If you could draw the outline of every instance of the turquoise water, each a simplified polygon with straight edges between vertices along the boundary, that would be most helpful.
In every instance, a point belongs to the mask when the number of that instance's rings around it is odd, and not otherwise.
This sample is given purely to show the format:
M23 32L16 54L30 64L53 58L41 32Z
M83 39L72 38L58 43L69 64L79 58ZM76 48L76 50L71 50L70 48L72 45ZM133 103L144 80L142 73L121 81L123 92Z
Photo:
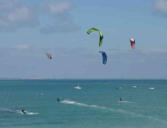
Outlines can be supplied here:
M0 128L167 128L167 80L97 80L17 80L9 81L0 81ZM29 112L25 115L21 114L19 110L23 109ZM73 89L78 83L82 88L81 90ZM59 103L56 101L57 97L61 98L61 102ZM124 101L119 102L120 96ZM151 89L148 88L155 88Z

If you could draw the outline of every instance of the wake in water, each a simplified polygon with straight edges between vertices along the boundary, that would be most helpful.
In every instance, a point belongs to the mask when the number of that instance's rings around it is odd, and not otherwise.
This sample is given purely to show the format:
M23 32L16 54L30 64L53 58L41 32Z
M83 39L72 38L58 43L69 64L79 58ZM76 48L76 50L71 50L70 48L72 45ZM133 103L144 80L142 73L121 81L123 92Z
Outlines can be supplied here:
M17 113L24 115L38 115L40 113L34 112L25 111L25 113L24 113L20 110L16 110Z
M107 108L103 106L91 105L86 104L77 102L75 101L68 100L64 100L59 103L67 104L71 104L79 106L92 108L103 109L107 109Z
M3 112L15 113L17 111L15 111L11 109L4 108L0 108L0 113Z
M118 101L118 103L134 103L136 102L124 101Z
M2 112L15 113L23 115L38 115L40 113L34 112L25 111L25 113L24 113L20 110L14 110L6 108L0 108L0 114Z
M103 106L95 105L91 105L83 103L75 102L77 101L67 100L63 100L59 103L66 104L74 105L82 107L93 108L103 110L114 112L115 112L128 115L135 117L139 117L146 118L152 120L157 121L161 123L167 124L167 121L152 117L153 116L148 116L132 112L127 111L122 109L116 109L110 108ZM122 100L121 102L123 102Z

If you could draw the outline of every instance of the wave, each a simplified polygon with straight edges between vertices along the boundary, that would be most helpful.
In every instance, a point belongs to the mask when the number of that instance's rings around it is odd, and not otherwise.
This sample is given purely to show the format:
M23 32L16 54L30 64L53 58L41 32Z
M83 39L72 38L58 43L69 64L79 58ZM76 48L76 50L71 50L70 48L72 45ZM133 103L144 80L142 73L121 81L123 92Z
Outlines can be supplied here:
M167 124L167 121L156 118L152 116L148 116L140 114L133 112L128 111L121 109L115 109L103 106L95 105L91 105L83 103L75 102L77 101L68 100L64 100L59 103L66 104L67 104L79 106L83 107L92 108L103 110L114 112L121 113L122 114L129 115L135 117L140 117L145 118L151 120L157 121L161 123Z

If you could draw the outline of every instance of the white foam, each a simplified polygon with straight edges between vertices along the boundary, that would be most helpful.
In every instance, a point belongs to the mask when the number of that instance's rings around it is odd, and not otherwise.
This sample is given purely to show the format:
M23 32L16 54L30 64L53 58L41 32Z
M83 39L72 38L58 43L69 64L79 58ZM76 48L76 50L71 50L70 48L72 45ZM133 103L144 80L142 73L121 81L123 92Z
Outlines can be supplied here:
M137 88L137 86L132 86L132 88Z
M15 111L19 114L26 115L38 115L40 113L35 112L23 111L25 112L24 114L21 110L17 110Z
M154 90L155 88L154 87L150 87L149 90Z
M83 89L79 86L75 86L74 88L78 90L79 90Z
M128 111L121 109L116 109L110 108L103 106L93 105L89 105L84 103L80 103L75 101L69 100L64 100L59 103L74 105L84 107L93 108L103 110L112 111L110 112L115 112L128 115L135 117L141 117L156 121L166 124L167 124L167 121L156 118L151 116L147 116L133 112Z
M134 103L136 102L124 101L118 101L118 103Z
M0 108L0 111L5 112L12 112L10 113L15 112L14 110L6 108Z
M26 112L27 115L38 115L40 113L34 112Z
M0 108L0 112L5 112L16 113L24 115L26 114L27 115L36 115L40 113L35 112L31 112L25 111L25 113L24 113L20 110L14 110L6 108Z
M94 105L90 105L82 103L81 103L74 101L68 100L64 100L59 103L67 104L71 104L79 106L87 107L92 108L102 109L106 109L106 107L102 106Z

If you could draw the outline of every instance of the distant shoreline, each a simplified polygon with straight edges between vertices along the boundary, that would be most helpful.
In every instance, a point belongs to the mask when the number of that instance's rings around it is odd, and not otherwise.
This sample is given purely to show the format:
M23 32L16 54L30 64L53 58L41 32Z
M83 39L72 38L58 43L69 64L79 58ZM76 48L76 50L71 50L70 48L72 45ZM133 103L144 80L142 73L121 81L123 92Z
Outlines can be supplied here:
M17 81L28 80L42 80L40 81L45 80L43 81L48 80L49 80L53 81L51 80L56 81L54 80L61 81L63 80L66 81L76 80L81 81L85 80L90 81L115 81L120 80L124 81L125 80L136 81L140 80L138 81L143 80L147 81L152 80L156 80L154 81L159 80L165 80L163 81L167 80L167 79L157 79L159 78L155 79L157 78L147 79L129 79L131 78L127 79L120 79L122 78L115 79L117 78L113 79L106 79L92 78L93 79L89 78L91 79L81 78L76 78L62 79L64 78L60 79L62 78L58 79L53 79L45 78L47 79L41 78L37 79L27 78L23 79L25 78L15 78L17 79L3 78L5 79L0 79L0 81L6 81L7 80L11 81L15 81L19 80Z

